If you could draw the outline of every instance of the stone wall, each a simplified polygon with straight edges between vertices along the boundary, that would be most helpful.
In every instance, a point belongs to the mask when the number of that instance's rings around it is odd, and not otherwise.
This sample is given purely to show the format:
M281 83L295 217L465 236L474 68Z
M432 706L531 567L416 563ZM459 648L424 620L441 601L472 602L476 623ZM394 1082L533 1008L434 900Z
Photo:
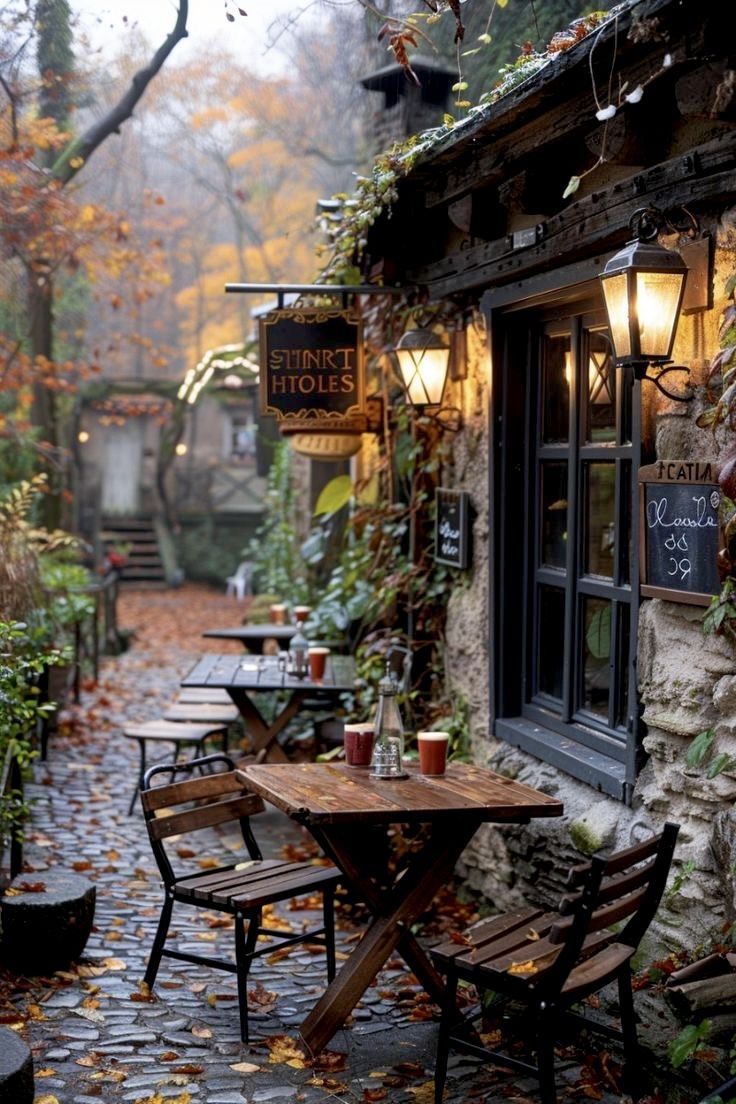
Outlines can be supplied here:
M646 732L644 748L649 757L638 780L631 809L497 739L489 732L488 661L488 464L487 415L489 366L482 333L474 330L469 339L469 376L450 398L464 409L465 427L453 443L453 486L469 491L475 514L472 570L459 581L448 606L447 673L451 694L464 696L470 705L474 759L562 799L567 814L558 822L533 822L525 828L482 828L464 854L460 870L468 884L501 909L525 900L554 905L561 888L553 873L601 847L621 847L644 838L669 818L682 825L675 866L678 881L661 909L651 937L668 947L699 944L726 918L736 917L736 815L731 811L736 797L736 771L728 770L709 780L704 768L688 769L685 756L693 738L708 728L716 731L716 751L736 754L736 661L733 648L721 638L703 637L703 608L654 600L642 601L639 624L638 679ZM730 440L698 428L695 421L704 401L702 390L692 404L678 406L654 397L649 384L643 386L644 415L658 458L722 458ZM694 383L701 383L717 344L718 321L725 302L722 289L736 255L733 212L726 213L717 231L714 309L681 319L675 361L691 365Z

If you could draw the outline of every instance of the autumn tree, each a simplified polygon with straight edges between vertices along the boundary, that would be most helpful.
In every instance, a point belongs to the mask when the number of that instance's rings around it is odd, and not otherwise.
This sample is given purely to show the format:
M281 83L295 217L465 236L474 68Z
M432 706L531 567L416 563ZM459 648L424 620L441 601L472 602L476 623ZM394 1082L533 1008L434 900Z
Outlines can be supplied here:
M71 103L69 92L72 64L68 0L30 0L24 5L7 4L0 14L4 17L0 63L1 84L6 97L0 133L3 144L0 153L5 170L0 227L4 257L20 262L28 281L28 332L15 350L16 359L25 345L33 364L41 369L34 387L33 419L41 428L51 454L55 449L57 434L54 402L43 371L54 364L54 277L64 264L77 264L77 234L84 231L84 208L76 212L74 200L68 196L67 187L86 165L97 149L129 119L151 81L155 78L179 41L187 35L188 0L179 0L174 28L108 112L93 121L80 135L72 136L60 127L69 121ZM36 97L28 90L28 70L20 63L35 35L42 84ZM59 520L59 502L50 496L50 523Z

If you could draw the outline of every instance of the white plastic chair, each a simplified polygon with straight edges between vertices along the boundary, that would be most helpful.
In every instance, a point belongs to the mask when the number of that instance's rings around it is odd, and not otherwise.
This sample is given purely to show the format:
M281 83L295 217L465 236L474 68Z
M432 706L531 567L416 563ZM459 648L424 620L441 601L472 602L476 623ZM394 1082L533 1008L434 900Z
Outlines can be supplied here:
M241 601L246 595L251 593L252 571L252 565L248 562L241 562L237 568L234 574L226 579L226 593L228 596L232 595Z

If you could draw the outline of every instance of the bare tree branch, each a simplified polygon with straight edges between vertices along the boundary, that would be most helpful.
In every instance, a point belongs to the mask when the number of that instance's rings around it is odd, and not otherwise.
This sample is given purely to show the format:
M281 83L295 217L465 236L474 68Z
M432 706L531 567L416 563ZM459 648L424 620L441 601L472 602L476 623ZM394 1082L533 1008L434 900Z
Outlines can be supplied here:
M179 41L187 37L188 0L180 0L175 27L155 53L149 64L135 74L128 89L118 102L107 114L67 147L51 169L52 176L63 185L68 183L84 165L95 150L113 133L118 133L122 124L132 116L148 85L161 69Z
M8 98L10 107L11 119L11 123L12 143L14 149L18 144L18 126L16 98L11 88L2 75L0 73L0 83Z

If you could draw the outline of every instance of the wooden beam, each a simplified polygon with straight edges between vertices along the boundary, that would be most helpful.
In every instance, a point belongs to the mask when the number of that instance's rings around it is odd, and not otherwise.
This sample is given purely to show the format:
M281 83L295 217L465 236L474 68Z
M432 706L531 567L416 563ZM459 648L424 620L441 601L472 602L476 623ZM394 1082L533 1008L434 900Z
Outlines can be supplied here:
M426 165L420 159L412 175L412 182L422 187L427 208L451 201L470 191L492 185L514 171L512 166L538 151L543 143L546 149L580 131L582 141L599 128L595 118L596 107L587 70L583 84L564 62L568 55L563 55L543 69L530 83L531 87L507 94L494 106L483 127L473 129L471 142L461 131L453 144L439 149ZM667 42L667 51L672 53L676 63L666 69L657 69L661 59L650 48L626 64L617 65L617 78L633 89L646 81L650 83L645 96L650 96L663 79L672 84L702 65L704 27L698 24L698 31ZM605 53L600 44L596 50L597 63L604 64ZM553 141L540 142L541 127ZM601 38L601 45L610 39L610 34ZM452 164L444 165L451 157Z
M583 198L542 223L536 244L514 251L509 236L481 244L407 272L406 280L427 287L436 298L467 288L504 283L548 267L562 257L567 263L598 250L604 251L622 243L622 233L636 209L649 205L664 207L718 200L736 195L736 137L728 134L674 159L631 176Z

